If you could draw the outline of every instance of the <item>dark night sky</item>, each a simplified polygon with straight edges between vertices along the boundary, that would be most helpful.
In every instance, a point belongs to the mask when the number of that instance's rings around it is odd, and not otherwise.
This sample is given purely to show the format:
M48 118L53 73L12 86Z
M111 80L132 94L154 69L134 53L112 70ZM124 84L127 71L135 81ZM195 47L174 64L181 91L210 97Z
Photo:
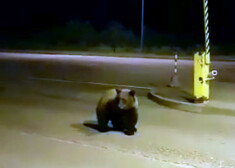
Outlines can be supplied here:
M100 29L105 28L108 22L114 20L119 22L125 26L134 30L138 35L140 28L141 0L79 0L73 1L69 0L63 1L56 0L48 1L27 1L24 0L15 2L11 1L4 2L1 4L0 17L0 25L1 29L20 29L31 30L63 24L71 20L82 20L86 21L89 20L95 27ZM203 3L202 5L203 0L145 0L145 25L153 28L162 33L183 34L188 33L201 35L203 32ZM234 19L235 13L233 8L235 4L234 0L209 0L210 24L211 35L213 43L218 43L222 42L234 43L235 35L234 36L235 24Z

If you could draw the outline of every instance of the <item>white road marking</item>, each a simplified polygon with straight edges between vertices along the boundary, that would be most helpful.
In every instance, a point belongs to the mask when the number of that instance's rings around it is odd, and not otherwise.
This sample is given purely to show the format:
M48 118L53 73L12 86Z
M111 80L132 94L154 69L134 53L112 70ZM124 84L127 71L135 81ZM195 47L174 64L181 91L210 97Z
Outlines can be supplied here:
M48 81L55 82L59 82L70 83L85 84L97 85L106 86L120 87L127 88L132 88L141 89L150 90L153 88L140 86L129 85L125 85L115 84L106 83L90 82L84 82L76 81L64 80L49 78L40 78L32 77L27 79L34 80Z
M133 156L145 159L152 161L159 161L163 163L161 164L168 164L173 165L177 167L184 168L195 168L195 166L191 166L193 165L171 162L166 160L162 160L152 155L145 152L139 151L128 151L124 148L115 148L108 146L100 145L96 146L89 144L87 144L81 141L73 140L69 140L53 137L40 135L35 133L30 133L22 131L21 130L21 135L28 136L36 136L42 139L61 143L65 143L75 145L79 145L85 147L91 148L95 148L101 150L105 150L114 151L125 154L129 155L133 155Z

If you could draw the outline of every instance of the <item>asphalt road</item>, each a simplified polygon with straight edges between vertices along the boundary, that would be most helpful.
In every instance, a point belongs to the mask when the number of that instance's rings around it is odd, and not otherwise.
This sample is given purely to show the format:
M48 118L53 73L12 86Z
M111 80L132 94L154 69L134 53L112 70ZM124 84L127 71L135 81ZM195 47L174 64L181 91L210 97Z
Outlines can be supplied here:
M194 114L171 109L156 104L146 98L149 87L168 84L173 71L174 60L131 58L114 58L108 57L56 55L0 53L0 163L0 167L6 168L17 167L21 168L34 167L131 167L193 168L200 167L206 168L235 167L235 136L234 132L235 126L235 120L234 116L212 115ZM119 132L100 133L81 124L85 122L96 122L94 114L97 101L104 90L119 85L127 85L136 89L140 104L139 113L140 117L138 127L138 133L134 136L128 137ZM213 67L218 70L219 74L214 83L218 84L225 83L234 86L235 79L233 75L235 71L235 62L213 62ZM183 60L179 62L179 77L183 88L189 91L192 87L192 61Z

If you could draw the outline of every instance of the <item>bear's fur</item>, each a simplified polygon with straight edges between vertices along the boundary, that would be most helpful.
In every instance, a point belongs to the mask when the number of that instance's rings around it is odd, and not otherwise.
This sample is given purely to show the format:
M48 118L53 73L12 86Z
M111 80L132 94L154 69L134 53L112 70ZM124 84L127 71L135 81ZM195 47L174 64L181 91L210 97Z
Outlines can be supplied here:
M135 127L136 124L138 119L138 115L137 111L138 107L138 101L134 90L124 89L113 89L106 91L106 92L100 99L97 106L96 111L99 127L100 131L104 132L108 130L107 127L108 122L111 121L114 129L117 130L122 131L127 135L133 135L137 130Z

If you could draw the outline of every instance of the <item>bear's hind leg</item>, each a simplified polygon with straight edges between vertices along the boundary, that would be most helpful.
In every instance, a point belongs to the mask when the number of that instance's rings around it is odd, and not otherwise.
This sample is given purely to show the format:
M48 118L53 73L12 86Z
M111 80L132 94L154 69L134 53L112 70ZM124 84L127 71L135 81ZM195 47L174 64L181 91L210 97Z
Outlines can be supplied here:
M119 121L121 120L115 119L110 120L112 121L113 129L117 131L123 131L123 127L121 122Z
M102 132L107 132L109 130L108 127L108 121L109 121L108 117L107 117L103 115L97 115L98 123L99 127L99 131Z
M108 124L108 120L106 119L104 120L99 120L101 121L98 120L99 127L99 131L102 132L107 132L109 130L107 124Z

